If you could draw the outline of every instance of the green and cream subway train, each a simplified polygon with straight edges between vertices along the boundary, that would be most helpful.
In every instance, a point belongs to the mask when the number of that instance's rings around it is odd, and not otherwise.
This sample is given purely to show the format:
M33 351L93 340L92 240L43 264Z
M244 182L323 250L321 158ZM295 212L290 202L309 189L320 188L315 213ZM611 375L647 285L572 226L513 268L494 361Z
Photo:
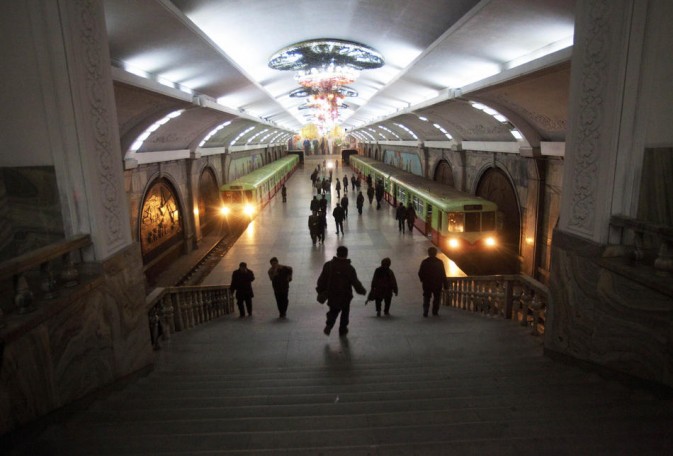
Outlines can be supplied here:
M396 207L401 201L406 206L411 202L416 213L415 227L430 238L443 251L456 254L462 254L470 252L493 252L499 247L499 232L501 231L502 219L496 204L483 198L459 191L452 187L410 173L370 158L359 156L350 156L350 165L361 177L364 182L369 174L374 182L381 182L385 189L384 198Z

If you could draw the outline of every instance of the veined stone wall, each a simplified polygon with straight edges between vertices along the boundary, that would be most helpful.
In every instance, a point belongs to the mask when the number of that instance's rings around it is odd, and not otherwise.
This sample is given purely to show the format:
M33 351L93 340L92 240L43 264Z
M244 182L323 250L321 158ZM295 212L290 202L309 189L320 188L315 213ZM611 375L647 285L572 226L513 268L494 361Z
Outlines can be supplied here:
M40 309L21 318L23 324L18 327L10 324L0 331L0 335L6 343L0 370L0 435L82 397L118 379L129 375L152 363L153 359L147 314L144 304L144 284L138 244L134 244L97 265L87 265L93 274L88 280L72 290L68 298L38 304Z

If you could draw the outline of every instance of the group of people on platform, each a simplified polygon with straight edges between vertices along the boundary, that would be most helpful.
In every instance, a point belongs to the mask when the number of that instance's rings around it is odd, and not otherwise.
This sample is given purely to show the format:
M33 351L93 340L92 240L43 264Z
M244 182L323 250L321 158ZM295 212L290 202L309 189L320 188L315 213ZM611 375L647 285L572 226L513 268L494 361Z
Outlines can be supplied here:
M319 302L326 303L329 308L324 333L329 335L339 317L339 335L348 334L349 315L353 292L363 295L367 294L348 258L348 248L342 245L338 247L335 256L324 264L316 286ZM331 195L332 172L325 176L325 161L322 167L318 165L311 175L311 180L316 191L310 203L311 214L308 219L308 226L313 245L324 243L327 226L328 195ZM444 263L436 257L438 250L430 246L427 257L422 261L418 273L423 289L423 316L427 317L431 310L433 316L438 316L442 288L446 282ZM370 290L365 302L375 301L376 316L389 315L393 294L397 296L399 289L389 258L383 258L373 274ZM238 269L232 273L231 290L235 295L240 318L252 315L252 306L254 273L247 267L246 262L241 262ZM292 280L293 267L280 264L277 258L273 256L268 274L272 284L280 318L287 318L289 284ZM340 197L341 181L336 178L337 202L332 212L335 222L337 235L343 233L343 222L348 216L349 199L347 195L349 183L348 175L343 176L344 197ZM413 230L416 214L411 201L406 207L400 202L395 212L399 231ZM371 206L375 197L379 210L384 196L384 187L381 181L373 182L371 175L367 175L367 197ZM357 192L356 202L357 212L361 215L365 197L360 190L360 178L352 174L350 181L352 189ZM283 185L283 201L286 201L286 191Z
M353 298L353 289L357 294L364 295L368 293L359 280L355 269L348 258L348 248L342 245L337 248L335 256L324 264L316 286L319 302L326 303L329 309L326 315L326 324L323 331L328 336L339 318L339 334L343 336L348 333L350 310L350 304ZM431 310L433 316L438 316L442 289L446 283L446 274L443 261L437 257L438 250L431 246L428 250L428 257L421 262L418 274L423 290L423 316L427 318ZM381 317L382 303L384 315L389 316L393 293L396 297L399 290L395 275L391 267L391 258L384 258L374 272L369 293L365 302L374 301L377 316ZM252 316L252 299L254 295L252 286L255 276L252 270L248 269L246 262L241 262L238 269L232 273L231 290L235 295L240 318L244 318L247 310L248 316ZM278 258L274 257L270 259L271 266L268 272L274 292L280 319L286 318L288 303L289 285L292 280L293 268L279 263Z

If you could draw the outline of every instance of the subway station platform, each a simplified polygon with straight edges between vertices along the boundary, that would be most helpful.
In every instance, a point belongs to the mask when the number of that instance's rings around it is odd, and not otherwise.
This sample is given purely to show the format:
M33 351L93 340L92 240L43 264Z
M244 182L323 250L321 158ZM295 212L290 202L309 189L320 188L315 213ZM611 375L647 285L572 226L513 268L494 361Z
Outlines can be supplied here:
M333 219L329 217L326 244L313 246L306 227L312 193L309 175L318 163L333 157L308 157L287 183L288 201L283 203L279 196L263 209L202 285L227 284L241 260L255 272L253 317L240 319L236 313L173 336L157 354L156 366L150 374L56 422L14 454L90 455L95 454L173 455L256 454L311 455L517 455L672 454L673 407L670 398L543 357L542 340L514 323L441 307L439 316L423 318L421 288L416 272L431 243L419 232L399 234L392 207L386 204L378 211L366 201L362 216L356 212L354 191L347 192L351 203L344 236L336 236ZM350 332L346 337L323 334L326 306L316 303L315 283L324 262L331 259L339 245L345 245L362 284L369 290L373 271L384 257L391 258L401 293L393 299L390 317L377 317L373 303L365 306L365 297L357 295L352 302ZM271 256L294 268L287 319L279 319L267 270ZM338 177L352 173L339 164ZM451 275L463 274L452 266Z

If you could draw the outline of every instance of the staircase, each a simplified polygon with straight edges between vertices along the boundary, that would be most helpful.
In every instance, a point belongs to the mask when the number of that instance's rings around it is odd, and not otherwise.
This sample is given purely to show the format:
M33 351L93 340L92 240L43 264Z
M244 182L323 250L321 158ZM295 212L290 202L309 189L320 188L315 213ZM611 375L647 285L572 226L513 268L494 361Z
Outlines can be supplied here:
M121 391L113 393L67 421L51 425L37 440L12 454L95 455L195 455L280 454L287 455L570 454L669 454L673 446L673 408L670 400L659 400L649 393L633 389L541 356L540 340L530 336L527 329L461 311L451 311L451 320L462 320L461 327L481 328L482 347L471 344L461 334L454 334L453 350L437 351L437 357L425 350L400 351L400 356L362 356L367 352L390 349L383 334L359 335L356 324L348 338L318 336L294 334L291 327L266 322L246 329L259 332L272 344L246 353L244 339L238 340L238 346L219 346L223 339L233 345L238 329L254 322L222 319L174 336L169 346L163 349L154 371ZM276 336L288 330L287 344L297 343L297 349L282 349L286 357L274 363L260 363L260 352L280 343ZM413 345L418 340L411 334L397 335ZM317 349L321 362L298 362L312 359ZM377 349L370 346L378 338L385 345Z

